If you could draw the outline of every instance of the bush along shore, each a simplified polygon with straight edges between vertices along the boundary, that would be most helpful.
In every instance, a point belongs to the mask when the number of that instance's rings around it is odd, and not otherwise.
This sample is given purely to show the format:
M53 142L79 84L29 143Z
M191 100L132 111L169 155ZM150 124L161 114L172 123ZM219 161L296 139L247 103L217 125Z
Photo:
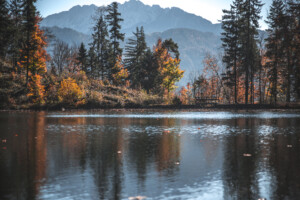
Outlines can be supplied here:
M26 77L12 72L10 67L2 65L2 73L0 73L0 109L38 109L85 108L114 108L135 107L133 108L143 107L155 104L161 104L164 99L156 95L147 94L144 90L137 90L131 89L125 86L117 86L111 85L108 81L104 81L92 79L88 79L85 72L81 71L75 74L72 74L72 78L67 73L59 78L56 76L50 73L44 76L44 81L40 84L36 83L41 80L36 80L34 87L39 88L38 91L42 91L42 94L35 94L33 90L28 90L26 87Z

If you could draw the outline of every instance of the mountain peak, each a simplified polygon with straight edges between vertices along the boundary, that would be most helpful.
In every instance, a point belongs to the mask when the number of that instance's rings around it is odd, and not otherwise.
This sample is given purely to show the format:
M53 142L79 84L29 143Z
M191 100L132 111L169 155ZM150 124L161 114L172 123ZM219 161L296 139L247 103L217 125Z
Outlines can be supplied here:
M130 1L126 1L124 4L128 3L133 4L143 4L144 5L141 1L137 0L128 0Z
M122 4L119 4L119 11L124 20L121 25L122 27L122 32L127 34L128 37L137 29L135 28L143 25L146 33L162 32L168 29L177 28L187 28L194 29L199 31L220 33L220 26L214 25L209 21L193 14L185 12L184 10L175 7L169 8L162 8L158 5L149 6L138 0L129 0ZM42 26L50 27L55 26L62 28L70 28L86 34L90 34L93 26L93 22L92 18L95 14L97 6L93 5L76 6L67 11L52 15L45 18L41 23Z
M122 8L122 6L124 7L128 7L141 8L146 6L144 3L138 0L131 0L124 2L124 4L119 4Z

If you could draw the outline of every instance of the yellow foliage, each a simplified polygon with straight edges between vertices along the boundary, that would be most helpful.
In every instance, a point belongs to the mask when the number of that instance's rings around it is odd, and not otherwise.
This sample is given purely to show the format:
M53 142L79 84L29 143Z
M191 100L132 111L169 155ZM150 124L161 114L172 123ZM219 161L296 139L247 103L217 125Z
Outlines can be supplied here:
M159 69L163 78L162 82L163 86L167 89L168 93L176 88L175 83L181 79L183 77L184 71L180 69L180 60L176 58L174 59L171 57L170 57L164 62L164 66L163 67Z
M60 102L66 103L71 105L75 104L76 105L83 103L84 103L83 96L84 98L84 93L83 91L78 85L75 80L69 77L70 78L65 79L61 82L60 87L58 91L58 97Z
M161 40L158 40L157 44L154 48L154 54L156 58L158 69L161 85L162 88L167 90L167 94L169 98L169 96L171 91L172 91L176 88L175 83L177 82L183 77L184 71L180 69L180 59L176 58L172 58L172 57L166 48L163 47L162 42Z
M121 62L121 56L119 56L114 67L114 68L116 72L116 73L112 75L114 79L115 84L118 85L123 85L125 84L125 80L128 76L128 72L127 69L125 69L123 64Z

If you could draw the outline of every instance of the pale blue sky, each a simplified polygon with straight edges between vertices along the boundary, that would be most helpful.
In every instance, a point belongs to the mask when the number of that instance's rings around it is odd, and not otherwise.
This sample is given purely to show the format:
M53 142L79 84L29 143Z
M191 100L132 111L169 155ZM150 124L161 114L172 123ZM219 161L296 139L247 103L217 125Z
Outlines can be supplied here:
M222 9L228 9L233 0L141 0L144 4L151 5L155 4L159 5L164 8L169 7L178 7L190 13L193 13L211 21L211 22L216 23L221 19L222 15ZM67 10L76 5L87 5L94 4L98 6L110 4L114 0L38 0L37 5L38 9L43 17L56 13ZM265 18L268 10L272 0L261 0L265 5L262 9L263 20ZM261 28L264 29L266 28L266 24L261 19ZM123 3L129 0L115 0L118 2Z

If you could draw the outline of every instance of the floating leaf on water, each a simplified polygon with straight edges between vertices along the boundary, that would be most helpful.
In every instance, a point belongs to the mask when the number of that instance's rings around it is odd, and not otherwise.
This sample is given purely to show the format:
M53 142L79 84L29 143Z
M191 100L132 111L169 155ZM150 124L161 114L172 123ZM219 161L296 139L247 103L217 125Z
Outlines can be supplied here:
M251 157L253 155L249 154L243 154L244 157Z
M288 148L292 148L292 145L287 145Z
M200 130L200 128L197 129Z
M148 198L145 196L137 196L135 197L130 197L127 199L132 200L142 200Z

